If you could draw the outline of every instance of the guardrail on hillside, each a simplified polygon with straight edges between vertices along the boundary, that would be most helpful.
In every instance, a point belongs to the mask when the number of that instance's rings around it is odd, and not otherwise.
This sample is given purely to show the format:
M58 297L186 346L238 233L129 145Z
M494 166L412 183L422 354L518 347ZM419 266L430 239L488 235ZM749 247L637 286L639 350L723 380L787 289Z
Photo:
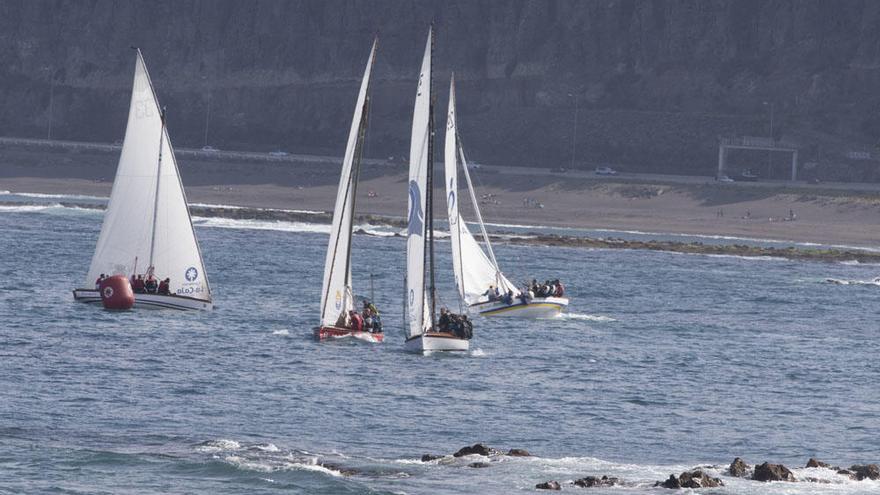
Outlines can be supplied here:
M342 157L290 153L241 151L211 150L205 150L193 148L175 148L175 154L179 157L186 157L211 160L226 161L238 160L283 163L325 163L340 164ZM0 146L17 146L47 149L61 149L79 151L93 151L105 153L120 153L122 146L118 144L24 138L12 137L0 137ZM363 159L362 163L377 166L395 166L395 163L382 159Z

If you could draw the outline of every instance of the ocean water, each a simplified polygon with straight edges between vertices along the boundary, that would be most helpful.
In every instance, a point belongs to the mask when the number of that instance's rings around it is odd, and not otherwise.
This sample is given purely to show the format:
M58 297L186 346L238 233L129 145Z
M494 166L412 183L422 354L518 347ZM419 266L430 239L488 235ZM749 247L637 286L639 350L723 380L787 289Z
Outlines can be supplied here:
M317 315L327 229L317 225L198 219L197 228L217 306L213 312L139 311L116 313L74 302L69 289L82 284L100 228L101 211L46 205L0 206L0 493L303 493L504 494L533 491L535 484L552 479L565 483L590 474L622 477L625 486L591 491L601 493L669 493L652 483L698 465L723 478L726 487L700 491L713 494L880 494L880 482L852 481L825 469L800 469L811 455L838 465L880 461L880 349L878 307L880 266L648 252L497 245L497 255L513 279L561 277L573 302L566 316L551 320L477 319L470 354L419 356L403 353L400 317L404 242L399 237L355 236L355 285L361 294L373 297L384 314L386 344L315 343L309 333ZM723 476L724 467L737 455L751 463L780 462L828 483L765 484ZM526 448L534 457L460 458L421 463L423 453L447 454L478 441L500 449ZM442 300L455 307L447 244L438 246ZM487 469L467 467L480 459L489 463Z

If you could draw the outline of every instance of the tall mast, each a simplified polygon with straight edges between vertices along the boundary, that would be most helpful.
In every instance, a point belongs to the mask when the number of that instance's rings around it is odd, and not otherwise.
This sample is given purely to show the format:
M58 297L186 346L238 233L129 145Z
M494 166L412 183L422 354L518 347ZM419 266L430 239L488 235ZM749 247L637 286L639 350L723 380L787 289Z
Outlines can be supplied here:
M161 127L157 170L155 195L153 209L153 218L151 234L151 241L149 261L148 266L148 270L154 268L153 262L156 238L156 230L158 215L159 196L161 180L162 161L164 140L166 119L164 107L160 111Z
M434 152L433 148L434 138L434 104L433 79L434 36L432 23L430 28L431 46L431 63L429 69L429 122L428 149L426 198L427 210L427 219L426 226L428 233L427 239L429 251L429 278L431 329L435 328L436 299L434 245L433 185L434 165Z

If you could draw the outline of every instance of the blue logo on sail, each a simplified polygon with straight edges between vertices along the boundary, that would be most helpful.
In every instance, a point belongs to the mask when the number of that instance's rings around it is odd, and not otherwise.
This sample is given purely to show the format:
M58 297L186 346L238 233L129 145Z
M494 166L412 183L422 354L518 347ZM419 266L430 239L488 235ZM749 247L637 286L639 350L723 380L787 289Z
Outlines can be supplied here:
M185 273L185 277L187 281L191 282L195 281L198 276L198 271L195 267L191 267L187 269Z
M410 207L408 223L408 234L413 235L424 235L423 220L423 215L421 209L420 191L417 182L411 179L409 187L409 193Z
M454 225L457 224L458 216L454 214L457 207L455 202L456 198L455 189L456 191L455 183L455 179L451 178L449 187L450 191L447 199L450 225Z

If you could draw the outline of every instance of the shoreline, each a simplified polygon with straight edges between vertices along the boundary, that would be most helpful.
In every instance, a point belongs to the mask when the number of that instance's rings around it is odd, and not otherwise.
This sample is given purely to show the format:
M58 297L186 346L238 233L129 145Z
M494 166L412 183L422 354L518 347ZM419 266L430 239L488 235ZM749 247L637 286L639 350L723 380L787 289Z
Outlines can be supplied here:
M623 249L668 252L687 254L787 259L796 261L873 263L880 264L880 252L861 250L855 247L840 248L832 247L810 247L793 245L784 247L750 245L737 242L710 244L699 241L649 240L625 239L614 237L602 237L550 234L526 230L530 228L542 228L534 225L520 226L510 224L509 227L527 229L521 232L497 231L490 233L490 238L493 242L517 245L546 246L593 249ZM294 210L248 207L229 205L213 205L196 203L189 206L193 217L284 222L299 222L326 225L332 222L332 213L324 211ZM101 210L105 208L104 203L92 202L66 201L61 198L50 203L34 201L0 201L0 206L39 206L58 205L62 207ZM403 218L383 215L363 214L355 216L356 224L404 229L405 225ZM376 236L360 227L354 229L354 234ZM789 241L755 239L756 242L785 243ZM393 237L402 237L402 233L396 232ZM665 234L689 236L694 234ZM16 193L9 194L43 194L39 193Z

